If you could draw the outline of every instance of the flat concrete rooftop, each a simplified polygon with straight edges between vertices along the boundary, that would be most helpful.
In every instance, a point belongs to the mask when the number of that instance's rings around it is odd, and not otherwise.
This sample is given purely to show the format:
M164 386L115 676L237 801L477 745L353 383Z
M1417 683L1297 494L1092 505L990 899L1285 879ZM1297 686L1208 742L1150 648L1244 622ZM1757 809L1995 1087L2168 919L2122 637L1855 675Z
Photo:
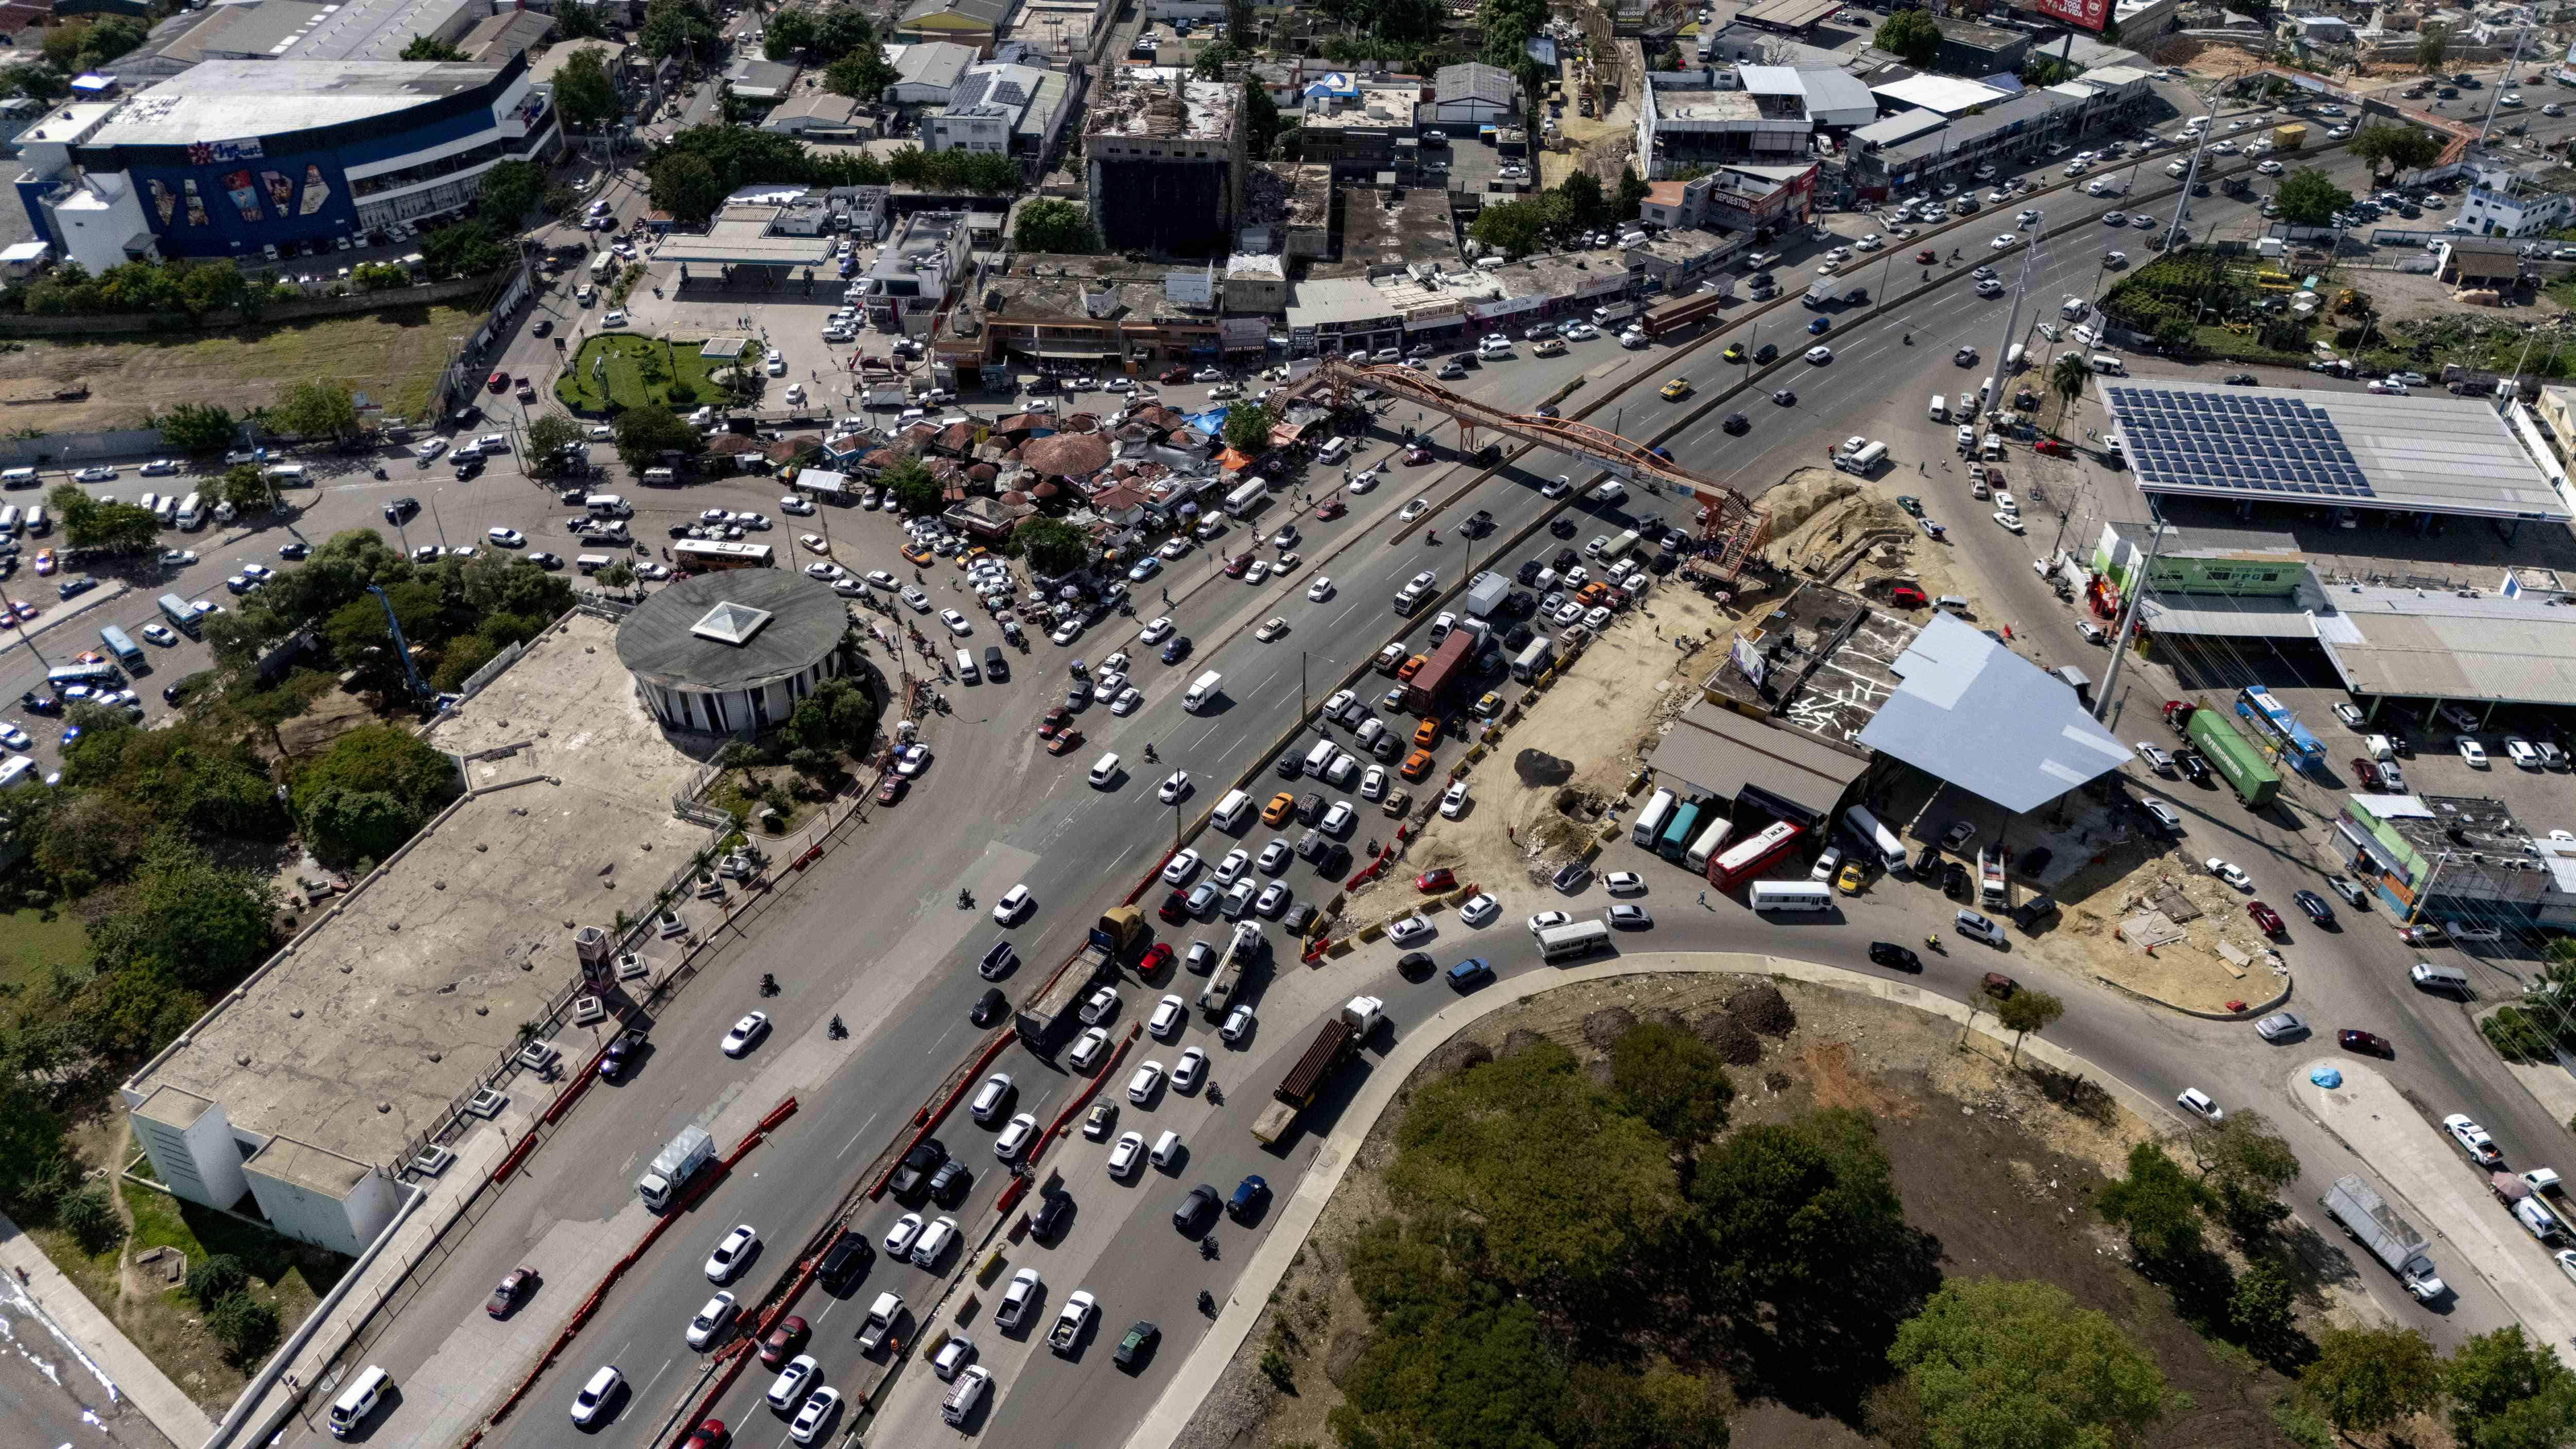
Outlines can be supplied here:
M609 621L577 613L555 625L516 663L427 735L430 744L461 757L510 748L505 757L470 760L465 771L475 790L391 863L125 1087L130 1102L169 1087L222 1104L236 1130L288 1135L315 1154L274 1160L292 1177L327 1179L345 1171L329 1159L388 1165L515 1043L519 1029L576 975L573 929L646 913L651 896L706 838L706 830L675 818L670 800L694 775L698 763L674 749L635 698Z

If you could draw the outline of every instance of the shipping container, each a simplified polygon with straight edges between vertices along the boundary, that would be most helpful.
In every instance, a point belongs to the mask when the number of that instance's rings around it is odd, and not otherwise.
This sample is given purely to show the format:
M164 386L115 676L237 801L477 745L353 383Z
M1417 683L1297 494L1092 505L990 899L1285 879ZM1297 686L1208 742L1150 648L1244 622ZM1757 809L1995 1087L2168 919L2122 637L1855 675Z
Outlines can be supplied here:
M2223 711L2207 708L2193 709L2185 723L2186 734L2247 806L2259 808L2271 802L2279 792L2280 778L2260 752L2240 734Z
M1405 686L1404 708L1418 715L1429 716L1437 711L1445 695L1467 672L1478 642L1476 633L1463 629L1453 629L1432 651L1426 663Z

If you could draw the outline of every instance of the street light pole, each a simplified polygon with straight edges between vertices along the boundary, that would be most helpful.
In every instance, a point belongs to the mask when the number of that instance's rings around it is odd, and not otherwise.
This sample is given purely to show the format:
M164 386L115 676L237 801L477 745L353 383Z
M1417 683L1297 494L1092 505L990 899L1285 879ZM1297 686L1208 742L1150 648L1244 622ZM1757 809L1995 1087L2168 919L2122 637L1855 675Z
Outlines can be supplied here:
M2152 499L2147 499L2150 534L2149 551L2129 590L2129 595L2123 602L2123 613L2111 641L2111 655L2102 686L2094 704L2093 717L2098 723L2107 712L2113 697L2114 686L2121 670L2128 643L2151 579L2153 566L2159 554L2162 536L2168 526L2156 516Z

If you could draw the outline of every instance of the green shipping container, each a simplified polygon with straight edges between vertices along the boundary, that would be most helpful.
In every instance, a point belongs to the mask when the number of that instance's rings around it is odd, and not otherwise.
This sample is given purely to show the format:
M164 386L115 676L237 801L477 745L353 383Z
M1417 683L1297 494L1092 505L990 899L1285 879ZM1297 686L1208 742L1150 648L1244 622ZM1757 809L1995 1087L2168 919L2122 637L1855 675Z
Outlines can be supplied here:
M2186 733L2245 804L2257 809L2271 802L2279 791L2280 779L2262 754L2238 732L2223 710L2205 707L2194 710L2186 724Z

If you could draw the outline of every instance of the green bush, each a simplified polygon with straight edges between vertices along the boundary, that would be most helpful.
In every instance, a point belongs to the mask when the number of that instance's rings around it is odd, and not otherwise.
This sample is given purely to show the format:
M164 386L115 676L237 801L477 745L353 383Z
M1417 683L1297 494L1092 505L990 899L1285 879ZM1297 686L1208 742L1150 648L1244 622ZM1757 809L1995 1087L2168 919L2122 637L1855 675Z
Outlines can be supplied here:
M2480 1023L2480 1030L2490 1044L2506 1061L2519 1064L2543 1064L2555 1059L2549 1037L2531 1014L2518 1007L2504 1007Z
M209 1332L225 1349L227 1358L237 1365L247 1365L261 1360L278 1339L280 1326L278 1314L274 1308L249 1296L246 1292L235 1292L220 1300L206 1312L205 1323Z
M96 1256L113 1249L125 1239L126 1231L104 1189L94 1186L62 1198L56 1208L57 1222L70 1233L85 1253Z
M204 1310L246 1290L249 1281L247 1269L241 1259L231 1254L211 1254L189 1268L185 1284L186 1293Z

